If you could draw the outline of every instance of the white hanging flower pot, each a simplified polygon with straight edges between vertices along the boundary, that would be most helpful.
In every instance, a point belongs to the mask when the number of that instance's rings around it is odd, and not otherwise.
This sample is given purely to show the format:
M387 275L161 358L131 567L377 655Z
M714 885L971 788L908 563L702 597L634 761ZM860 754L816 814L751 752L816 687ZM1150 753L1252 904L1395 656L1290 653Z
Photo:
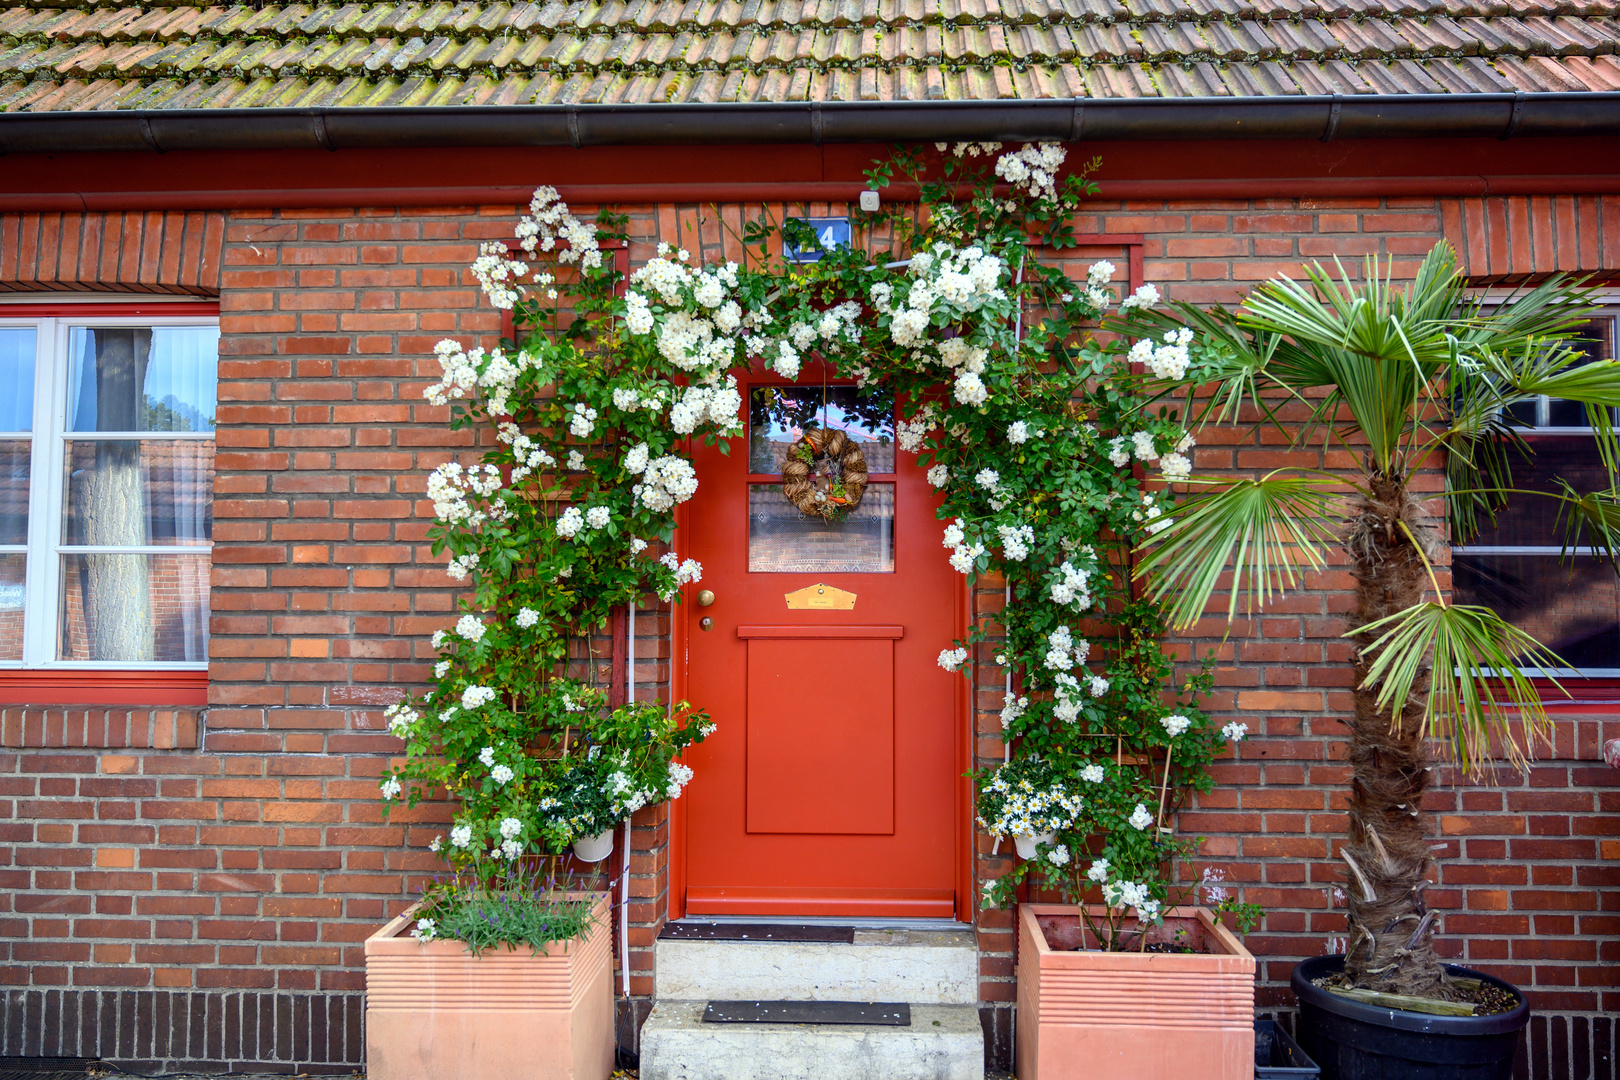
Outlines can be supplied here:
M611 827L593 836L581 837L573 843L573 851L576 858L583 862L595 863L605 859L614 849L614 829Z
M1038 845L1045 843L1050 844L1054 838L1054 832L1044 832L1036 835L1017 835L1013 837L1016 849L1020 858L1026 860L1032 860L1036 858Z

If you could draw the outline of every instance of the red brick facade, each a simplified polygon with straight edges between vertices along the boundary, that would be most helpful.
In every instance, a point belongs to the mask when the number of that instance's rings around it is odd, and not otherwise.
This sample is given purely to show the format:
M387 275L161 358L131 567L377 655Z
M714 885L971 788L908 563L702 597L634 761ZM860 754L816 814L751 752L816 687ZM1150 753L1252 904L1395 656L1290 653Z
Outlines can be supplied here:
M437 372L430 350L441 337L492 340L501 325L465 271L480 241L511 236L512 207L227 212L218 257L221 342L209 705L198 711L6 709L0 746L0 978L6 989L0 1055L81 1053L134 1062L278 1063L337 1070L357 1064L363 937L406 904L437 862L425 848L450 815L441 805L382 818L375 779L399 744L385 733L380 709L428 673L428 635L448 622L458 592L426 547L428 469L471 446L420 393ZM1532 1031L1530 1077L1613 1076L1620 975L1620 772L1602 765L1600 748L1620 727L1597 706L1561 714L1555 748L1525 777L1501 775L1499 785L1440 784L1433 796L1443 860L1431 901L1444 912L1444 947L1527 988L1541 1016ZM1345 925L1335 902L1345 774L1338 717L1350 709L1342 623L1348 576L1332 570L1222 641L1218 625L1191 644L1217 650L1223 662L1210 711L1247 721L1252 737L1216 769L1218 787L1182 812L1182 830L1209 838L1201 866L1270 912L1247 942L1262 960L1261 1004L1284 1007L1292 961L1334 950ZM1396 255L1404 269L1481 212L1480 199L1373 198L1092 205L1076 231L1144 235L1145 276L1179 299L1231 302L1245 287L1314 258ZM631 1049L651 992L652 942L667 906L668 812L660 808L637 815L630 918L632 1009L624 1011L620 1042ZM1014 963L1010 916L992 911L979 918L988 1053L1000 1064L1009 1056ZM633 262L661 239L737 258L711 207L630 207ZM1319 455L1285 450L1281 435L1210 431L1201 436L1196 465L1206 471L1321 464ZM1579 222L1575 270L1607 270L1612 199L1547 199L1547 220ZM637 680L646 694L669 681L668 613L648 608L638 619ZM976 722L980 758L1000 762L998 668L983 664ZM0 256L0 288L93 287L81 271L19 270ZM1489 231L1483 255L1467 254L1482 277L1529 268L1496 260ZM1009 856L980 839L975 876L999 874ZM207 252L198 255L189 286L206 291ZM994 609L1000 590L985 582L980 609ZM744 207L718 210L739 232ZM0 218L8 231L39 216Z

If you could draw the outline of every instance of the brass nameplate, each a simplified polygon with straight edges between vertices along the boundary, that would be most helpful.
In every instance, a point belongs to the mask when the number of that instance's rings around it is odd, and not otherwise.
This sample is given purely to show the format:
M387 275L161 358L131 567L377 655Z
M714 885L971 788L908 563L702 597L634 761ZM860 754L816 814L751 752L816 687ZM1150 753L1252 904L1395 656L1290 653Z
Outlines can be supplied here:
M857 597L855 593L818 583L785 595L788 610L853 610Z

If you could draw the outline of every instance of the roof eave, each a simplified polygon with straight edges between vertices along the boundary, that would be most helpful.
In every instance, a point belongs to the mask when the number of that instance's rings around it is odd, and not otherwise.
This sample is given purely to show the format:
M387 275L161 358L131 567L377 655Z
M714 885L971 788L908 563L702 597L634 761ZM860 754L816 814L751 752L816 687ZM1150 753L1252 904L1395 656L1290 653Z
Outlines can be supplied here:
M481 146L573 146L717 144L811 144L888 142L1251 139L1351 139L1441 137L1610 136L1620 134L1620 92L1466 94L918 102L845 102L343 108L17 112L0 114L0 154L112 151L337 149Z

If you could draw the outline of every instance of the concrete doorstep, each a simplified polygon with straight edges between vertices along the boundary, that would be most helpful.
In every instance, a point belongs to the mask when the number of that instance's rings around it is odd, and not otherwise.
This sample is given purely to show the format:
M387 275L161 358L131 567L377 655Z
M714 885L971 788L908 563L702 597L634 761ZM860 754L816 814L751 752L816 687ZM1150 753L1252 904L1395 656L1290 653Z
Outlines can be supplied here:
M656 943L655 1006L641 1031L640 1080L984 1080L984 1038L978 1011L978 954L972 930L954 928L935 930L856 929L848 943L662 939ZM907 1002L912 1016L909 1026L820 1023L704 1023L703 1015L709 1001Z
M643 1028L640 1080L941 1080L983 1080L983 1034L975 1005L913 1005L911 1026L783 1024L718 1024L701 1022L707 1002L660 1002L656 1005Z

